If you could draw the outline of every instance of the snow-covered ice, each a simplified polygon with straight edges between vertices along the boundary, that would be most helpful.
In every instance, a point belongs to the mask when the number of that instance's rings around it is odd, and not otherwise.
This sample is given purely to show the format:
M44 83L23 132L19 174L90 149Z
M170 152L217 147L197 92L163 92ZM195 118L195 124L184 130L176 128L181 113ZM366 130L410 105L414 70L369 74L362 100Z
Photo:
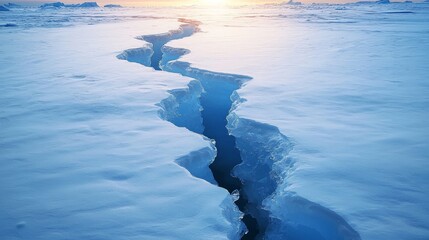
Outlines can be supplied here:
M357 3L340 5L298 5L290 4L220 9L195 8L185 11L181 8L163 9L24 9L0 14L0 24L16 24L11 28L0 28L0 103L2 107L0 114L0 191L0 234L8 239L239 239L244 230L239 209L257 220L261 238L268 239L376 239L429 239L429 145L429 83L429 57L429 4L396 3L389 4ZM237 202L237 193L216 186L216 181L225 186L209 168L217 153L223 155L222 141L231 141L210 128L219 124L207 122L227 113L227 129L235 141L242 163L234 167L233 176L242 182L239 193L246 203ZM33 23L34 16L51 16L43 22ZM200 134L219 140L214 142ZM64 23L49 21L67 19ZM199 20L193 22L178 17Z
M187 170L176 164L175 159L208 166L214 157L214 150L211 142L185 129L178 128L159 118L157 104L169 96L167 90L187 87L189 79L170 74L160 73L117 59L116 55L124 49L140 46L141 42L133 36L176 28L177 22L169 20L146 20L133 23L96 25L65 28L19 30L12 32L2 31L0 48L1 56L1 162L0 235L8 239L141 239L173 239L179 236L184 239L235 239L240 233L240 215L227 191L203 180L191 176Z

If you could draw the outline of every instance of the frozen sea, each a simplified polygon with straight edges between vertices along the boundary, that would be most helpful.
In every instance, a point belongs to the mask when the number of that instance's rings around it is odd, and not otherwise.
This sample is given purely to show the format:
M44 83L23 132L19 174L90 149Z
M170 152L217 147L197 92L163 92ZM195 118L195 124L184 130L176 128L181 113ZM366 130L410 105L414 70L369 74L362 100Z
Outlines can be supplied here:
M13 8L0 14L0 237L8 239L240 239L248 228L258 228L256 239L321 240L354 239L377 240L428 240L429 234L429 3L270 5L229 8L67 8L59 9ZM231 168L232 179L225 180L225 185L240 182L238 192L224 186L213 164L222 157L235 163L219 163L219 169ZM257 225L241 221L251 215Z

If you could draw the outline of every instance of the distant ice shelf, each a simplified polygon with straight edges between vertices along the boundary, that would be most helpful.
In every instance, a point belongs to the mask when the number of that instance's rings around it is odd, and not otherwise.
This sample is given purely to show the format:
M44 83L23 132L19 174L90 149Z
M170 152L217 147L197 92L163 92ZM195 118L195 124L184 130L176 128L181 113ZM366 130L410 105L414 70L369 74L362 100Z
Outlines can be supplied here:
M85 2L77 4L66 4L62 2L56 2L52 3L46 3L41 5L40 8L45 9L50 9L67 8L99 8L99 5L95 2Z

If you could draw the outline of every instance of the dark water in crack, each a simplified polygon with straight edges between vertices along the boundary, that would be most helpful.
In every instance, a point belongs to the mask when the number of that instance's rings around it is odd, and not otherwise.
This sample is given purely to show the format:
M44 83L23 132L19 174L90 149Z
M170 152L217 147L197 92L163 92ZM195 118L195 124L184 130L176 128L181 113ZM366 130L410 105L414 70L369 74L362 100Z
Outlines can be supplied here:
M214 161L210 166L215 179L220 186L226 189L231 193L235 190L239 190L243 187L241 181L237 178L231 175L232 170L234 167L242 162L239 150L236 147L234 136L230 135L226 127L227 123L226 118L231 108L232 102L230 97L237 86L228 84L224 84L219 80L220 84L214 86L212 85L206 88L206 93L201 96L201 104L204 110L202 112L203 124L205 129L203 135L216 141L217 155ZM248 214L243 217L243 221L248 229L249 232L242 237L242 239L249 240L255 238L260 232L258 227L257 220ZM236 204L242 212L246 212L247 198L246 200L242 194Z
M231 175L233 168L242 162L239 150L236 148L235 139L228 131L226 127L227 123L227 118L233 102L230 98L233 92L241 87L238 83L231 82L231 75L227 74L221 74L207 82L199 76L194 76L181 73L183 75L196 79L202 84L205 91L200 98L200 103L203 108L202 115L204 130L203 135L216 141L217 155L213 163L209 166L218 185L232 193L236 190L240 191L242 188L242 182L237 178ZM172 40L190 36L198 31L198 27L190 24L181 25L181 30L171 31L167 34L163 35L153 35L143 36L143 40L151 43L153 52L151 59L150 67L158 71L163 71L160 65L163 57L162 49L166 44ZM243 194L240 194L240 198L235 202L239 209L244 213L243 221L249 231L241 239L248 240L254 239L260 233L257 220L249 214L246 214L246 208L248 201Z

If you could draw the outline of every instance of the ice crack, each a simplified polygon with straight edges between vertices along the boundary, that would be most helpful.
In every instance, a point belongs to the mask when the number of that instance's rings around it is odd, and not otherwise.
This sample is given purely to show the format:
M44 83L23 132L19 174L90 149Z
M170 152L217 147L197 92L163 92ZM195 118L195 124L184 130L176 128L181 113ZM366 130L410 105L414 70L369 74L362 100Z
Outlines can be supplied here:
M328 240L347 239L360 239L359 234L351 228L346 221L332 211L292 193L281 195L284 191L277 191L280 182L285 181L286 173L294 167L294 161L287 157L293 146L289 139L281 133L277 127L238 117L234 112L234 107L242 101L236 91L252 78L247 76L215 72L191 67L190 63L178 61L180 57L191 52L187 49L173 48L165 45L170 41L191 36L199 31L200 22L186 19L179 19L182 24L179 29L160 34L137 37L149 43L144 47L124 51L118 58L141 64L159 71L166 71L183 75L194 79L188 85L188 89L176 89L170 91L171 96L160 103L160 116L178 126L183 127L214 140L217 151L214 161L209 167L217 184L226 189L233 195L239 195L236 205L244 214L243 221L249 231L240 234L243 239L304 239L309 240L324 239ZM193 175L214 183L213 178L206 174L207 169L203 169L196 163L188 162L192 159L210 151L206 149L201 152L190 153L189 157L180 158L177 162L189 170ZM273 212L271 207L279 197L288 203L288 209Z

